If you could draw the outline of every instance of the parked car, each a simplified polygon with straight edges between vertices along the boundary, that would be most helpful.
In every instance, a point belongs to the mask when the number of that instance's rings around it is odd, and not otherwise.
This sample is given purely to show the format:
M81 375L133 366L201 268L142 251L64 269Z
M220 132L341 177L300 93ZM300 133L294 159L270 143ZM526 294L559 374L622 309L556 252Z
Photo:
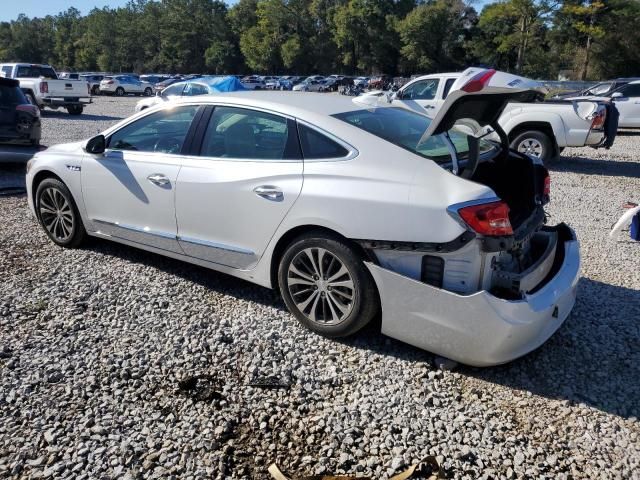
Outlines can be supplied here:
M241 81L245 88L252 90L263 90L267 87L263 79L257 76L247 76L249 77L244 77Z
M631 82L640 80L640 77L633 77L629 78L620 78L598 83L583 90L570 92L564 92L553 96L552 99L566 99L578 97L597 96L607 96L621 87Z
M164 90L164 89L173 84L184 80L185 79L181 76L174 76L159 82L153 85L154 92L156 95Z
M620 87L616 90L605 95L601 95L593 97L576 97L564 99L570 102L596 100L603 100L612 101L619 113L618 128L640 128L640 81L636 80L626 84Z
M353 81L355 86L363 88L367 88L368 87L369 79L368 77L364 77L360 76L362 77L356 77Z
M104 79L105 75L101 74L83 74L79 76L89 84L90 93L93 95L100 95L100 82Z
M508 101L515 95L529 95L529 83L507 88L485 76L462 79L434 119L402 107L369 105L367 97L300 95L287 92L251 92L197 97L156 106L123 121L85 142L52 146L27 163L28 205L53 243L65 247L79 247L88 235L112 240L233 275L264 286L279 289L287 307L307 327L331 338L357 333L381 311L382 333L464 363L483 366L508 362L542 345L562 324L574 305L580 265L578 241L567 225L545 225L544 205L549 201L549 172L537 159L509 150L508 142L490 142L458 129L457 123L495 126Z
M204 77L175 83L166 88L161 94L154 97L144 99L139 101L134 110L138 112L155 105L185 97L189 97L212 94L223 92L242 91L247 90L241 82L234 76L228 76L224 77Z
M329 77L321 81L321 85L318 90L318 91L323 92L334 92L338 90L338 88L339 84L337 79Z
M147 82L142 81L127 75L106 76L100 83L100 93L121 96L130 94L150 96L153 95L153 85Z
M40 110L34 105L29 102L22 91L17 80L0 77L0 142L25 143L32 145L39 145L41 134Z
M504 110L498 124L508 137L511 147L522 153L533 155L546 162L559 155L563 148L590 146L596 148L601 147L606 139L605 131L606 107L603 102L596 100L577 100L573 102L543 102L544 94L528 102L519 102L517 98L510 102ZM483 69L472 68L460 73L447 73L427 75L414 79L402 87L395 95L395 99L407 107L434 117L444 104L453 85L461 78L472 76ZM526 79L513 80L523 83Z
M66 109L70 115L80 115L83 111L84 106L92 102L88 84L85 80L58 79L57 73L51 66L44 64L14 63L0 64L0 70L5 78L13 78L18 80L21 88L30 102L42 110L46 107L56 110L61 107Z
M169 75L155 74L148 74L144 75L140 75L139 80L150 83L150 84L154 85L158 83L171 78L171 76Z
M308 78L303 81L293 86L292 91L316 92L321 91L325 86L324 80L312 80Z

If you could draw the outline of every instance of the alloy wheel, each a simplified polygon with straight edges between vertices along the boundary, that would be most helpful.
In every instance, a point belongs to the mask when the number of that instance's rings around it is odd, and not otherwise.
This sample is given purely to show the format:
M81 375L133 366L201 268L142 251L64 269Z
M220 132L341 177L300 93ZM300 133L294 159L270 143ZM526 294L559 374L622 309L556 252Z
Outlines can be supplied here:
M287 285L290 294L299 311L310 321L323 325L336 325L340 323L350 314L354 304L355 288L352 274L338 257L324 248L313 247L302 250L294 257L289 266L287 277Z
M520 153L531 155L540 158L543 152L543 147L542 143L538 140L534 138L526 138L521 141L518 145L517 150Z
M74 230L74 214L71 206L60 190L53 187L49 187L44 190L41 195L39 201L39 211L41 220L43 225L52 236L59 242L65 242L69 240L73 234Z

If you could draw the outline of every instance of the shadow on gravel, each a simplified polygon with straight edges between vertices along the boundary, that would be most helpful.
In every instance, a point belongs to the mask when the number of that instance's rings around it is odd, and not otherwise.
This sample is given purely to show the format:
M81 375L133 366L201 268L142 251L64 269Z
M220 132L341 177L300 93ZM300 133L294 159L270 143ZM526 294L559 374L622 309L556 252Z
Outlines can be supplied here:
M572 314L551 339L537 350L526 356L507 365L483 369L462 368L459 372L483 380L554 399L565 400L569 403L583 403L600 410L626 418L640 416L640 348L640 323L640 291L629 289L582 278L579 284L579 296Z
M106 115L95 115L83 113L80 115L69 115L66 111L62 110L57 111L45 110L42 114L42 118L59 118L74 121L112 121L121 120L126 117L118 117Z
M640 316L640 291L629 289L582 278L579 285L579 296L572 314L554 336L537 350L522 358L502 366L481 369L462 366L458 370L461 374L553 399L565 400L570 404L582 402L594 408L623 417L640 417L640 381L640 326L637 321ZM278 294L273 291L227 275L144 251L99 239L93 239L86 248L95 252L150 266L213 290L241 299L253 301L282 310L286 309ZM353 337L334 341L356 348L365 349L381 355L391 356L403 361L433 363L433 354L381 335L379 318Z
M640 129L636 130L625 130L619 131L617 132L617 136L640 136Z
M566 172L571 172L592 175L618 176L634 178L640 178L640 167L638 163L634 162L626 162L610 160L602 160L579 156L573 157L562 157L548 166L551 171Z

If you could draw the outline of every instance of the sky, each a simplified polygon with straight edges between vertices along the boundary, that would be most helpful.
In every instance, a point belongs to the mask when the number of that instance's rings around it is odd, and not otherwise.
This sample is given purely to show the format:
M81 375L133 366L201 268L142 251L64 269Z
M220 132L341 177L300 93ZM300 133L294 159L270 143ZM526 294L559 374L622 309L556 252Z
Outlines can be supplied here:
M72 6L80 10L81 14L86 14L95 7L101 8L107 6L114 8L125 5L129 0L0 0L0 21L8 21L15 20L19 14L23 13L29 17L43 17L47 15L54 15L66 10ZM476 0L473 4L477 10L481 10L482 6L488 2L488 0ZM228 4L233 4L237 0L226 0Z
M0 21L8 21L15 20L19 14L23 13L29 17L43 17L47 15L55 15L71 7L75 7L84 15L95 7L101 8L105 6L113 8L126 5L129 0L0 0ZM236 0L227 0L227 4L233 4Z

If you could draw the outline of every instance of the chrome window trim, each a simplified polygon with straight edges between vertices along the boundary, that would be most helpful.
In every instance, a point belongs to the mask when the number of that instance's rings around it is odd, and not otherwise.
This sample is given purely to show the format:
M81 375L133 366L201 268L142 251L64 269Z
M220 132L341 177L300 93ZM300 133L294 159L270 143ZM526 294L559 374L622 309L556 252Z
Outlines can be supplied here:
M339 157L322 159L304 159L304 162L322 162L345 161L353 159L359 155L359 151L355 147L333 134L313 124L301 119L296 119L296 122L317 132L331 139L340 145L348 151L347 155L343 157Z

